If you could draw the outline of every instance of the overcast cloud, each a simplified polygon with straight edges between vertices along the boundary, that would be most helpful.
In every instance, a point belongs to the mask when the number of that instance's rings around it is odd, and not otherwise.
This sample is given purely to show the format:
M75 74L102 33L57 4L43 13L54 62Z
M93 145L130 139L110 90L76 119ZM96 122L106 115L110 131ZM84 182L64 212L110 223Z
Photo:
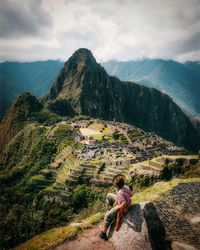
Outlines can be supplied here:
M103 0L0 0L0 60L32 61L36 60L59 59L66 61L73 53L77 48L84 47L90 49L99 62L113 59L122 60L134 60L144 58L157 58L172 59L181 61L192 60L200 60L200 0Z

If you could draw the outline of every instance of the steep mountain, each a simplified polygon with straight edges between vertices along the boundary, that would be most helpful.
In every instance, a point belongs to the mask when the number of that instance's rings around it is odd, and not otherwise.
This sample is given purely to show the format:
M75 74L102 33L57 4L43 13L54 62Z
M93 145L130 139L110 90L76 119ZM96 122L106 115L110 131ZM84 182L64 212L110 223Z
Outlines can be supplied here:
M69 59L61 70L50 89L41 99L43 104L51 102L55 100L65 99L69 101L77 114L88 115L94 117L100 117L107 120L114 120L133 124L148 131L152 131L164 138L173 142L178 145L182 145L189 149L196 150L200 149L200 135L196 125L195 128L191 121L172 100L169 96L153 88L149 88L132 82L124 82L115 77L110 77L102 67L98 64L90 51L86 49L78 49Z
M1 130L0 137L0 152L2 152L3 147L6 146L9 141L22 129L23 129L24 122L32 116L33 112L39 112L42 108L42 106L38 101L35 96L32 95L27 92L25 92L17 98L6 114L0 125L0 132Z
M149 87L153 87L171 96L174 101L181 107L183 111L192 116L198 116L200 113L200 101L199 97L200 93L200 67L198 62L190 62L183 64L170 60L169 61L156 59L155 60L145 59L146 60L122 62L118 61L109 61L101 64L105 68L109 74L119 77L122 80L129 80L137 82L145 85Z
M13 62L8 62L0 63L0 120L2 119L6 111L11 105L15 98L23 92L27 91L38 97L48 91L50 86L52 82L63 65L63 62L57 60L53 61L49 60L50 61L42 61L25 63Z

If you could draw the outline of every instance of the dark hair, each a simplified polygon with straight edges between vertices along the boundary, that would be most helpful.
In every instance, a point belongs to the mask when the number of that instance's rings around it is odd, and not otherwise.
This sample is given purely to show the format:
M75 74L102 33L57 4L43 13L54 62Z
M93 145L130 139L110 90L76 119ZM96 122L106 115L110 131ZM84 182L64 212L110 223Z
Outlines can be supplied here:
M126 179L124 175L120 174L116 175L113 179L113 185L119 189L123 188L124 184L125 186Z
M125 184L123 179L121 178L118 180L116 180L116 184L117 188L121 189L124 185Z

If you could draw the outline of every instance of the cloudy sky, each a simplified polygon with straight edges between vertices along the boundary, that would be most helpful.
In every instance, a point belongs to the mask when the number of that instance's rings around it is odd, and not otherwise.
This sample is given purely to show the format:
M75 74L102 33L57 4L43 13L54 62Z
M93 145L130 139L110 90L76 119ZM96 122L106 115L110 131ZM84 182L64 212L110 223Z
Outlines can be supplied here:
M54 59L60 59L66 61L73 53L77 49L83 47L90 49L98 61L100 62L112 59L123 60L135 60L143 58L157 58L172 59L180 61L193 60L200 60L200 0L0 0L0 61L10 60L21 61L28 61Z

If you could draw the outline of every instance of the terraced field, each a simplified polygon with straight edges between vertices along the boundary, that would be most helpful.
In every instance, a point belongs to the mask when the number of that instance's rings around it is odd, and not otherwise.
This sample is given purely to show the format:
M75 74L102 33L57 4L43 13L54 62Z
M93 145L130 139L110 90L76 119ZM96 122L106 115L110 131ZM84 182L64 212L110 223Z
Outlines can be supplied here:
M147 175L152 176L157 176L159 177L165 165L171 162L177 163L175 162L177 162L181 164L185 163L192 164L196 164L198 159L198 156L196 155L174 155L176 156L168 155L163 155L163 156L155 158L135 164L134 163L131 169L130 168L130 173L132 174L134 173Z
M184 243L188 245L192 245L198 249L200 249L200 197L199 193L200 189L200 182L193 182L189 183L181 183L179 184L171 190L163 194L162 195L159 200L153 202L155 204L160 217L165 227L167 235L173 240L171 241L176 241Z
M47 168L43 169L30 179L29 184L30 188L42 190L47 190L49 195L50 194L57 197L59 195L63 197L63 200L68 200L69 194L69 189L78 184L83 183L92 183L96 185L110 185L115 175L119 174L123 174L128 177L133 176L133 174L154 176L159 178L164 166L167 162L188 160L188 162L197 161L197 156L163 156L136 163L137 158L127 150L127 133L123 133L123 129L120 129L117 133L113 125L110 127L103 123L90 122L89 125L74 125L60 123L56 124L50 131L48 135L48 139L54 142L58 149L53 161L49 164ZM139 136L144 137L144 134L132 133L132 139ZM88 143L85 144L85 139L81 141L81 136L87 137Z

